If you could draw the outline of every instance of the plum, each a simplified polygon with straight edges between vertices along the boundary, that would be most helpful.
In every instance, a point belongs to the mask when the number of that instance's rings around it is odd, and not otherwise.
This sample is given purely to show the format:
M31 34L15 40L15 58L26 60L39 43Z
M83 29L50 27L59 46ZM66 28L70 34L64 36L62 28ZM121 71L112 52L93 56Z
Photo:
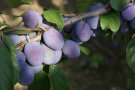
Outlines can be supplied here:
M99 20L99 16L95 16L97 17L89 18L87 21L87 22L90 26L92 29L97 29L98 28Z
M125 32L129 31L128 25L127 22L124 21L124 23L123 21L120 27L120 31L123 33L127 33Z
M41 65L43 61L43 53L41 45L37 42L30 42L26 44L24 48L24 53L28 62L32 65L34 66Z
M94 11L103 7L103 4L99 2L91 5L90 4L89 11Z
M28 66L30 65L25 65L24 69L20 72L19 83L22 85L26 86L31 85L34 79L34 74L35 76L34 70L30 67Z
M123 9L121 13L123 19L128 20L126 21L130 21L134 19L135 17L135 5L134 5L130 3L131 4L127 4Z
M99 16L95 16L97 17L89 18L87 21L87 23L90 25L91 29L97 29L98 28L99 20L100 17ZM103 4L101 3L95 3L97 4L92 4L89 9L89 11L94 11L103 7Z
M44 45L42 45L42 46L44 53L44 59L43 63L48 65L55 64L59 62L62 56L62 51L60 50L56 50L56 51L51 49Z
M15 45L19 44L20 40L18 35L7 35L7 37L8 37L13 41Z
M55 29L54 28L50 28L49 30L43 33L43 39L46 45L50 48L54 50L58 50L62 49L62 48L64 44L64 39L61 33Z
M24 35L19 35L19 43L23 41L26 41L26 36Z
M23 52L19 51L17 51L16 60L17 58L17 62L19 65L21 71L25 66L26 62L26 58Z
M89 40L93 33L93 32L90 27L86 22L78 22L75 27L75 28L72 32L72 38L74 36L80 40L80 41L85 42Z
M79 44L80 44L84 43L78 38L76 34L72 34L72 40Z
M135 30L135 17L130 23L130 24L133 30L134 28Z
M23 21L26 26L32 28L34 28L38 26L43 22L43 18L42 18L41 14L35 11L30 9L31 10L26 11L23 16L22 19L23 17Z
M50 28L50 26L46 24L42 23L39 27L44 28Z
M75 42L71 40L67 40L64 42L64 46L62 50L65 56L67 56L69 58L74 59L79 57L80 53L80 49L79 45Z
M34 71L35 74L41 71L42 71L43 67L42 64L37 66L32 66L28 64L26 64L27 68L29 68L29 69Z

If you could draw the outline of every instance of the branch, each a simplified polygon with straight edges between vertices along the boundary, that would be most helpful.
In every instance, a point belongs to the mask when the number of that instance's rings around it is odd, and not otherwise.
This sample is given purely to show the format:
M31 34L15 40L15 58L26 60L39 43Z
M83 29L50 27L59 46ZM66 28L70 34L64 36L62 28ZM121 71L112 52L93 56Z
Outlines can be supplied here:
M111 9L111 6L109 2L108 4L107 4L102 8L95 11L90 12L81 14L77 16L75 16L68 20L64 22L64 27L71 25L83 19L86 19L91 17L100 16L100 15L108 13ZM41 40L41 36L42 32L41 34L37 35L34 37L29 40L31 41L40 41ZM20 43L16 46L17 49L21 49L21 47L25 45L27 42L28 41L24 41ZM30 28L29 28L29 30L34 30ZM73 15L72 14L72 16L73 16Z
M83 19L85 19L96 16L99 16L103 14L108 13L111 9L111 4L109 3L107 4L102 8L95 11L90 12L81 14L77 16L71 18L65 22L64 21L64 26L68 26L77 22ZM72 15L73 17L73 14Z

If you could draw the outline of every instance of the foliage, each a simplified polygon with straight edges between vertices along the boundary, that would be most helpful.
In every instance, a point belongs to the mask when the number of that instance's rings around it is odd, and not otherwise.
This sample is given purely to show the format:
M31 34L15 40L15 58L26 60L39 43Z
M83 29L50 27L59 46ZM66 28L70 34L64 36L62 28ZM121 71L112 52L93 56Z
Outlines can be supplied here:
M68 80L62 69L56 65L60 60L62 56L64 51L64 56L69 57L74 57L80 55L80 51L86 55L90 55L91 51L87 48L80 45L89 40L85 40L97 35L96 31L91 30L90 23L85 19L90 19L90 22L94 23L98 22L96 30L100 30L109 31L114 34L119 33L121 29L124 30L128 28L129 30L135 29L131 24L131 21L134 27L135 17L134 12L132 12L135 7L129 0L76 0L75 8L78 13L84 12L77 17L73 18L76 14L72 16L65 16L60 10L54 9L49 9L44 11L42 16L38 13L34 17L33 11L32 13L33 17L28 15L26 18L26 22L33 18L35 20L27 24L33 24L37 27L29 27L24 21L25 28L24 28L18 30L4 22L0 22L0 60L1 58L0 65L0 90L13 90L15 84L20 81L19 73L25 72L28 75L33 76L33 82L29 86L29 90L70 90ZM126 51L126 55L127 63L131 69L135 72L135 35L133 35L127 46ZM6 5L11 8L17 8L21 5L26 4L32 4L32 0L3 0ZM96 14L98 13L102 14L97 16L88 10L90 5L97 3L97 2L106 3L110 3L111 6L101 8L101 11L98 11ZM103 64L103 59L104 59L102 55L95 54L95 55L91 57L90 66L97 69L99 66ZM25 61L24 66L26 67L22 69L19 68L21 62L18 63L16 57L18 53L15 52L21 51L26 54L27 51L31 54L25 55L27 59L30 58L30 60ZM42 59L39 64L40 64L38 68L29 62L36 64L37 56L39 60ZM67 42L67 46L64 50L65 42L64 37L67 37L73 41ZM129 85L132 89L133 86L132 83L134 83L134 78L129 80ZM72 24L67 27L64 24L66 20ZM79 24L75 24L79 22L75 22L78 17L82 22ZM31 38L36 41L36 44L31 43ZM130 13L123 13L126 15L121 15L121 12L125 11ZM87 16L91 16L92 15L95 17L86 18L82 18ZM45 51L42 51L43 45L47 45L44 47ZM41 69L43 63L45 71ZM131 4L128 7L124 8L127 4ZM41 23L38 22L39 16L40 18ZM30 46L26 47L25 43L27 46L29 42ZM43 53L43 57L38 54ZM37 29L41 31L33 31ZM8 35L14 36L10 38ZM24 80L24 84L28 80ZM103 49L107 51L105 46L105 49L101 47ZM35 59L32 58L36 56L36 60ZM25 71L26 68L29 72ZM35 37L39 37L36 40ZM49 65L48 62L52 62ZM13 43L13 41L16 42L18 43ZM24 30L26 28L30 28L28 29ZM46 36L46 31L48 31ZM38 48L41 50L36 50ZM132 16L132 20L130 20L131 18ZM4 14L6 13L1 13ZM24 16L19 16L22 17ZM87 23L87 28L86 26ZM19 51L18 49L19 46ZM24 77L25 78L28 76Z

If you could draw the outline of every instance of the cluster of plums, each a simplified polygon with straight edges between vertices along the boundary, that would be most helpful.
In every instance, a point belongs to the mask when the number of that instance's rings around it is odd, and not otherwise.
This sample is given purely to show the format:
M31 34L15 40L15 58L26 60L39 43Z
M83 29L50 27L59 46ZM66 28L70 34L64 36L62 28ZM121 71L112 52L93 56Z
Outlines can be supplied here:
M71 59L75 59L79 57L80 55L80 44L81 44L88 41L91 37L95 35L94 32L95 31L100 28L99 23L100 16L93 17L88 19L85 21L81 21L76 23L76 24L68 26L69 27L64 27L63 31L61 32L58 30L52 27L49 22L48 22L43 18L41 14L40 14L34 10L31 9L24 13L24 14L22 18L24 25L20 26L15 26L18 28L42 28L40 27L48 29L42 33L42 39L39 41L30 41L30 38L32 38L37 35L38 32L32 32L31 34L25 35L7 35L8 37L12 39L15 44L16 45L23 41L28 41L25 45L22 50L17 50L17 61L20 67L20 76L19 83L23 85L30 85L34 79L34 75L42 70L43 66L43 64L46 65L56 64L60 61L62 56L65 56ZM122 23L120 29L122 32L126 32L127 31L129 26L134 29L135 29L135 5L132 4L134 3L130 3L126 5L125 5L122 10L121 13L121 19ZM90 5L89 11L94 11L98 9L103 7L103 4L101 3L98 3ZM64 21L68 20L73 16L63 16L64 20Z
M126 4L123 8L121 12L121 24L120 31L124 33L128 31L130 30L128 29L135 29L135 4L134 6L133 2Z
M35 36L39 33L35 31L30 34L26 35L6 35L11 39L12 39L16 46L17 45L23 41L28 41L25 45L22 50L17 50L17 61L19 65L20 69L20 76L19 83L26 86L31 84L34 79L35 74L39 72L43 69L43 65L47 65L56 64L60 61L62 56L65 56L71 59L75 59L79 57L80 55L80 44L81 44L88 41L92 36L96 36L95 35L94 31L98 30L100 28L99 23L100 16L96 16L88 19L85 21L81 21L76 23L76 24L65 27L64 28L62 32L54 28L50 24L50 22L48 22L43 18L41 14L40 14L34 10L30 9L31 10L26 11L22 17L22 18L24 25L20 26L15 26L18 28L42 28L40 27L48 29L42 33L42 39L39 41L30 41L30 38L36 37ZM135 5L132 3L128 3L128 4L124 6L121 12L121 25L120 29L123 33L124 32L128 31L129 27L135 29ZM103 7L103 4L101 3L98 3L90 5L89 11L94 11L98 9ZM64 20L65 21L70 19L74 16L63 16Z
M97 29L99 26L99 16L94 17L89 19L85 21L81 21L75 24L64 28L62 32L59 31L54 28L50 27L52 25L49 25L47 21L42 17L42 15L35 11L30 9L31 10L26 11L22 17L22 18L24 25L20 26L15 26L18 28L39 28L37 27L47 28L47 31L45 31L42 33L42 37L41 41L30 41L30 38L32 38L37 35L38 32L32 32L31 34L27 35L6 35L11 39L12 39L15 44L16 45L23 41L28 41L25 45L22 50L17 50L17 61L20 67L20 76L19 83L23 85L30 85L32 82L34 78L34 75L42 70L43 66L43 64L47 65L56 64L60 61L62 56L65 56L71 59L75 59L79 57L80 55L80 47L79 45L87 41L92 37L90 36L94 36L93 30ZM99 3L97 3L92 5L91 5L89 10L92 11L93 11L102 7L103 7L103 4ZM64 21L69 20L71 17L64 16ZM69 38L65 37L65 34L66 34L72 37Z

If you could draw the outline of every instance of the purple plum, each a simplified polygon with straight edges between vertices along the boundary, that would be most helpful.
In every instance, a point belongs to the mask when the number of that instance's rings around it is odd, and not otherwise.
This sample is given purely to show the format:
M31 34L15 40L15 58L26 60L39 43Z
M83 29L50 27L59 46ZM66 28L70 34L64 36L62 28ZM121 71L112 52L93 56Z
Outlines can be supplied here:
M87 23L90 25L91 29L97 29L98 28L99 20L100 17L99 16L95 16L97 17L89 18L87 21ZM89 11L94 11L103 7L103 4L101 3L95 3L97 4L92 4L89 9Z
M44 59L43 63L48 65L55 64L59 62L62 56L62 51L61 50L57 50L55 51L51 49L44 45L42 45L42 46L44 53Z
M131 4L127 4L123 9L121 13L123 19L129 21L133 20L135 17L135 5L134 5L130 3Z
M50 28L49 30L43 33L43 39L46 45L50 48L54 50L58 50L62 49L62 48L64 44L64 39L61 33L55 29L54 28Z
M26 11L23 16L22 19L23 17L23 21L26 26L32 28L38 27L43 21L43 19L40 13L39 13L34 10L29 9L31 10Z
M37 42L30 42L26 44L24 48L24 52L27 60L31 65L36 66L41 65L43 61L43 51L41 45Z
M34 71L34 70L27 65L25 65L24 69L20 72L19 83L22 85L26 86L31 85L34 79L34 74L35 76Z
M21 71L25 66L26 62L26 58L23 52L19 51L17 51L17 53L16 58L19 65Z
M72 33L72 37L75 36L76 36L76 39L77 37L80 41L84 42L88 41L93 34L93 32L90 27L86 22L78 22L75 27L75 28Z
M70 40L66 40L64 44L64 46L62 50L65 56L67 56L69 58L74 59L79 57L80 55L80 49L79 45L75 42Z

